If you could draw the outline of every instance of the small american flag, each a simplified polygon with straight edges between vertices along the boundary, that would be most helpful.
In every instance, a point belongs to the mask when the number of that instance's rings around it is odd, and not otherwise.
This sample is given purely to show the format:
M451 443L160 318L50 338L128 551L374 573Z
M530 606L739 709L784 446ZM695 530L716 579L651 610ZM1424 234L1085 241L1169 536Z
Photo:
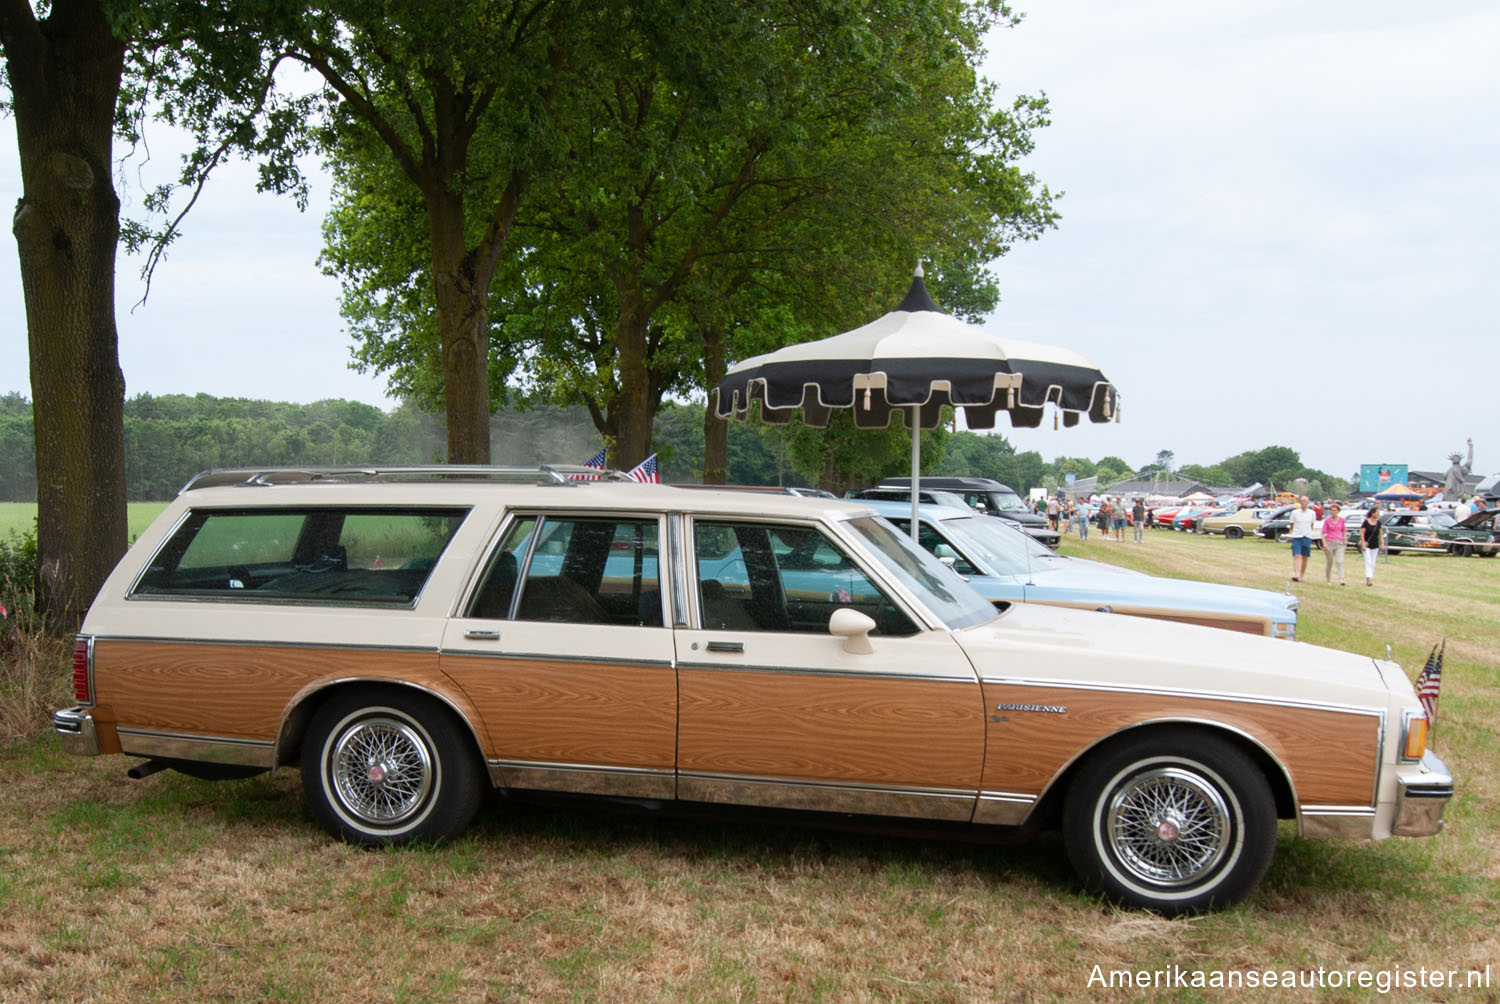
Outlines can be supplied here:
M653 453L640 464L628 472L627 476L638 482L649 483L659 483L659 470L657 454Z
M1435 723L1436 711L1440 693L1442 664L1446 641L1440 646L1435 645L1416 681L1416 691L1418 699L1427 715L1429 726Z
M596 469L601 472L605 469L606 449L602 448L582 466ZM574 474L569 476L571 480L598 480L601 474Z

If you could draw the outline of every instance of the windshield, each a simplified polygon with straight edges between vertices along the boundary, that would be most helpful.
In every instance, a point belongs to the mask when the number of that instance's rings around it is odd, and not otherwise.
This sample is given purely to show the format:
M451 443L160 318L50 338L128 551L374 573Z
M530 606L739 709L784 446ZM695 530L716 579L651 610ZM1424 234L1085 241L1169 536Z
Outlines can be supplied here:
M935 524L961 551L992 569L995 574L1026 574L1031 566L1040 560L1055 557L1050 550L1039 544L1022 531L1002 521L980 517L941 520Z
M987 493L992 510L1006 512L1030 512L1030 510L1015 492L992 492Z
M847 524L867 545L867 553L908 590L950 629L957 630L988 621L997 615L992 604L929 553L916 545L890 523L879 517L867 516L850 519Z

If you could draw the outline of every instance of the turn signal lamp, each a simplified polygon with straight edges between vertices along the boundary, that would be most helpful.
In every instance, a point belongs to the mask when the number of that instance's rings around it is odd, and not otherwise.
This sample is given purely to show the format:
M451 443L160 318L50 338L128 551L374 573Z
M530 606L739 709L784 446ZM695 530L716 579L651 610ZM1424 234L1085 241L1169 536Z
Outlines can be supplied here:
M1416 761L1421 759L1426 749L1429 727L1429 723L1425 714L1416 713L1407 718L1404 747L1402 753L1403 759L1411 761Z

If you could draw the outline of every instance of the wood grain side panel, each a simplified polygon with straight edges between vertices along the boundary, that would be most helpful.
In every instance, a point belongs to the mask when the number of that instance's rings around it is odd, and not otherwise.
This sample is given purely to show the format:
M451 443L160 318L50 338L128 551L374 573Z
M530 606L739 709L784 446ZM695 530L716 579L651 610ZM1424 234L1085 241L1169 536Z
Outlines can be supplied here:
M680 675L679 769L683 771L974 790L979 782L984 732L982 696L976 683L682 669Z
M1040 794L1057 773L1081 751L1112 734L1140 722L1174 718L1221 723L1255 738L1286 767L1301 804L1372 805L1380 729L1380 719L1375 715L1177 696L988 684L985 690L990 716L983 786L985 790ZM1064 713L996 709L1001 704L1065 707Z
M444 656L443 667L476 705L488 731L491 756L504 760L672 769L676 746L676 674L673 667L516 659Z
M274 741L284 713L298 694L317 681L347 677L376 677L410 682L442 692L436 652L417 652L102 640L95 644L95 681L98 705L107 708L122 728Z

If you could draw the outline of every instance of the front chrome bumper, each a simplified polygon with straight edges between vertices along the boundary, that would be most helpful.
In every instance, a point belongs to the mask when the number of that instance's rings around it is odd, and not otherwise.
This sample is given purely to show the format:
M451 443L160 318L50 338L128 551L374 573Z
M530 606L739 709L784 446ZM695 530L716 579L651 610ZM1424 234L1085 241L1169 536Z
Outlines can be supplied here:
M1443 813L1454 793L1454 781L1445 764L1429 750L1423 755L1420 773L1398 775L1397 780L1397 793L1395 814L1391 833L1397 836L1429 836L1440 832L1443 826Z
M98 756L100 752L96 730L90 710L81 706L56 711L53 716L54 727L66 752L88 756Z

